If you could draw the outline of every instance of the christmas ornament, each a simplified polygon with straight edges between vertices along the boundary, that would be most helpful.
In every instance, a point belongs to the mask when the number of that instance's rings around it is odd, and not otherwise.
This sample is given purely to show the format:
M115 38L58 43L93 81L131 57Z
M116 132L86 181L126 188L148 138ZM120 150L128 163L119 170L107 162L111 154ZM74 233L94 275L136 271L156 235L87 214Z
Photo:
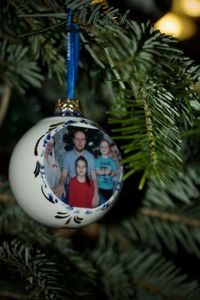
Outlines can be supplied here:
M9 168L9 174L11 187L19 204L27 214L37 221L48 226L59 227L77 228L92 223L103 217L116 201L118 195L122 185L123 169L119 150L116 145L106 132L94 122L82 117L78 99L74 99L74 87L77 75L78 62L79 58L79 35L76 25L72 24L72 16L70 11L68 18L68 25L67 70L67 99L58 101L55 116L43 119L26 133L17 144L12 155Z

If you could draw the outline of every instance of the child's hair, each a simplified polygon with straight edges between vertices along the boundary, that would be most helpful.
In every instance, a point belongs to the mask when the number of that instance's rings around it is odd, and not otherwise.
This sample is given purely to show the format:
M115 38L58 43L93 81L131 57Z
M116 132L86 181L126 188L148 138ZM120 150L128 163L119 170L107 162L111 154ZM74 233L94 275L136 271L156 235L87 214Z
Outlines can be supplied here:
M85 135L85 138L87 138L86 133L82 128L76 128L76 129L72 131L72 136L74 140L76 133L81 132Z
M84 158L86 157L80 156L76 159L75 164L75 168L76 170L77 166L79 159L80 161L84 161L86 166L86 175L85 173L86 182L89 186L90 185L90 181L88 173L88 163L86 159Z

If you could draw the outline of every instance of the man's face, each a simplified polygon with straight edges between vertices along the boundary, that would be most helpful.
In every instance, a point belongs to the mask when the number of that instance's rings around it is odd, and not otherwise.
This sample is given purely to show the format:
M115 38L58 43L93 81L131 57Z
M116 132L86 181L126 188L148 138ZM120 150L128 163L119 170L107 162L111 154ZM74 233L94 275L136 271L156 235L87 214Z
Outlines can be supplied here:
M80 151L84 150L86 143L86 137L84 133L80 131L76 132L73 140L75 147L78 152L82 152Z

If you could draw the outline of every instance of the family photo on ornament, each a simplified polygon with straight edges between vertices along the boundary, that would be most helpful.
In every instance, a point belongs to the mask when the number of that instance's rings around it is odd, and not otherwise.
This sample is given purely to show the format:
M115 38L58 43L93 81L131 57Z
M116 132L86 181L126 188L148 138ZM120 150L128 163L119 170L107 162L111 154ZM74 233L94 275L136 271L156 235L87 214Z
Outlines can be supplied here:
M97 130L85 128L78 128L72 125L71 127L62 129L51 138L45 149L44 158L44 164L47 183L55 195L68 205L73 207L90 208L95 208L105 203L111 198L118 187L121 180L123 171L122 172L121 156L117 147L109 137L99 129Z

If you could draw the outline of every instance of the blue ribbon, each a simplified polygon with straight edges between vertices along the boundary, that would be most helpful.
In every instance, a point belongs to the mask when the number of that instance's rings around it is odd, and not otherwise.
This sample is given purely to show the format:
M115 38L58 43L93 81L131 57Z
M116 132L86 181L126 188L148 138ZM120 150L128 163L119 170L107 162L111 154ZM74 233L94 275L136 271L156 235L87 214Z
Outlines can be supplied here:
M67 65L67 99L73 99L74 97L74 91L75 83L77 79L78 71L78 66L80 50L80 36L78 30L78 25L72 23L72 11L70 10L68 14L68 22L67 47L67 55L66 59Z

